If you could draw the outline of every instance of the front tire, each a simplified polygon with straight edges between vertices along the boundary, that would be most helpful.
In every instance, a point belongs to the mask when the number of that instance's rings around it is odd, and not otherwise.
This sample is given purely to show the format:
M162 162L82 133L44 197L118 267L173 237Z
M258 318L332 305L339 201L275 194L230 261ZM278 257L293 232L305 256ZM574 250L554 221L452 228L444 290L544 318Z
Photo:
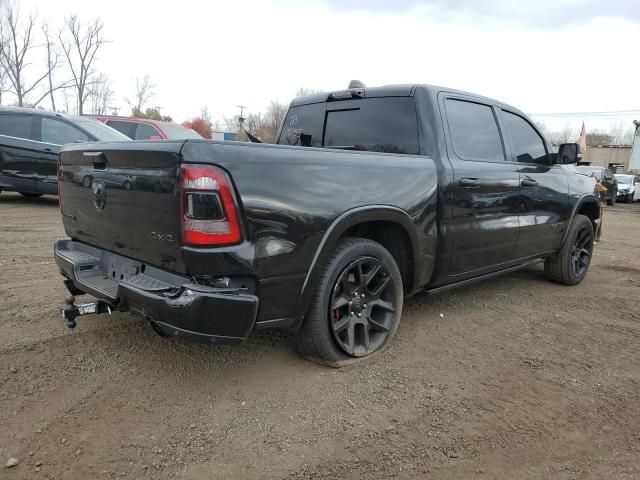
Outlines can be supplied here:
M550 280L559 283L567 285L575 285L579 283L583 280L587 273L593 253L594 239L594 231L592 221L586 216L578 213L573 220L562 249L554 256L545 261L545 272Z
M332 367L340 367L384 350L394 336L399 324L403 303L403 284L399 269L392 255L380 244L372 240L360 238L346 238L338 243L322 273L315 289L311 306L296 337L299 351L307 359Z

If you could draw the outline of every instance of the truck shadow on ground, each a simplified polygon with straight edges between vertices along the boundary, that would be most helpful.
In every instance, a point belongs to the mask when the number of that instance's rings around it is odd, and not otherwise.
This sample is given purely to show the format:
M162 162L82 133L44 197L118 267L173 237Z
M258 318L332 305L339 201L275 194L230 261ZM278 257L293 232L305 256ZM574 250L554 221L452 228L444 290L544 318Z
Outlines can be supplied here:
M148 321L134 314L116 313L107 320L100 317L84 320L94 324L83 335L99 335L95 340L104 355L112 358L116 355L122 360L130 362L143 370L153 370L162 363L164 373L180 383L180 376L194 377L206 372L212 373L229 370L240 371L244 369L251 370L253 365L259 364L260 368L276 370L285 366L304 366L308 369L324 368L301 358L294 347L294 333L276 330L255 331L242 343L235 345L199 344L176 338L159 337L152 329ZM430 335L429 330L446 321L453 315L464 315L463 310L479 298L492 298L498 295L518 296L527 292L537 284L547 284L543 269L539 265L463 288L434 295L421 293L405 301L404 315L396 336L388 351L400 348L401 342L409 342L418 335ZM443 320L438 314L443 311L448 312ZM104 322L96 331L94 322ZM82 334L83 327L80 322L77 333Z

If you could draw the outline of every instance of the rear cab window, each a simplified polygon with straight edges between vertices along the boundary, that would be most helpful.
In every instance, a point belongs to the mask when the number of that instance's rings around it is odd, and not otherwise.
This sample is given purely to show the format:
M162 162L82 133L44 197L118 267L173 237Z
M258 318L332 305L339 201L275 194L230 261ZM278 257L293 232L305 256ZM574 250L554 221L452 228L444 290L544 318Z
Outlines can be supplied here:
M415 101L413 97L384 97L309 104L291 107L285 119L278 143L284 145L290 145L331 148L351 150L419 155L420 151Z

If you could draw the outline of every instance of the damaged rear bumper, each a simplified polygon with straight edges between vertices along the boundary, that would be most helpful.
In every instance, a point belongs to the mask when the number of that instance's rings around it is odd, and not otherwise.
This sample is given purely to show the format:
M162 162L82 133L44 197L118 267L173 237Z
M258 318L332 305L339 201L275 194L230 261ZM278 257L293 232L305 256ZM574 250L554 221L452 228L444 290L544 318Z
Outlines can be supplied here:
M71 240L58 240L54 246L54 256L61 273L68 279L67 286L72 294L84 292L108 303L112 309L121 311L132 310L149 319L157 332L169 336L181 336L193 341L212 343L235 343L246 338L254 327L259 303L251 279L223 279L208 285L194 283L189 277L172 273L114 253Z

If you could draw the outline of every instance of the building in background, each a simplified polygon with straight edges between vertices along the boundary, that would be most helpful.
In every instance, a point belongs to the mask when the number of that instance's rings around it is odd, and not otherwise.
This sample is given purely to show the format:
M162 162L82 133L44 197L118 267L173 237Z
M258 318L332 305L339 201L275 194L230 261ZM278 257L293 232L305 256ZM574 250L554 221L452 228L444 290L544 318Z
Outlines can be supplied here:
M615 173L626 173L630 168L631 146L590 146L585 153L582 154L582 160L578 163L581 165L590 165L608 168Z
M634 124L636 128L632 147L630 157L630 161L628 167L628 172L636 174L640 174L640 121L636 120Z

